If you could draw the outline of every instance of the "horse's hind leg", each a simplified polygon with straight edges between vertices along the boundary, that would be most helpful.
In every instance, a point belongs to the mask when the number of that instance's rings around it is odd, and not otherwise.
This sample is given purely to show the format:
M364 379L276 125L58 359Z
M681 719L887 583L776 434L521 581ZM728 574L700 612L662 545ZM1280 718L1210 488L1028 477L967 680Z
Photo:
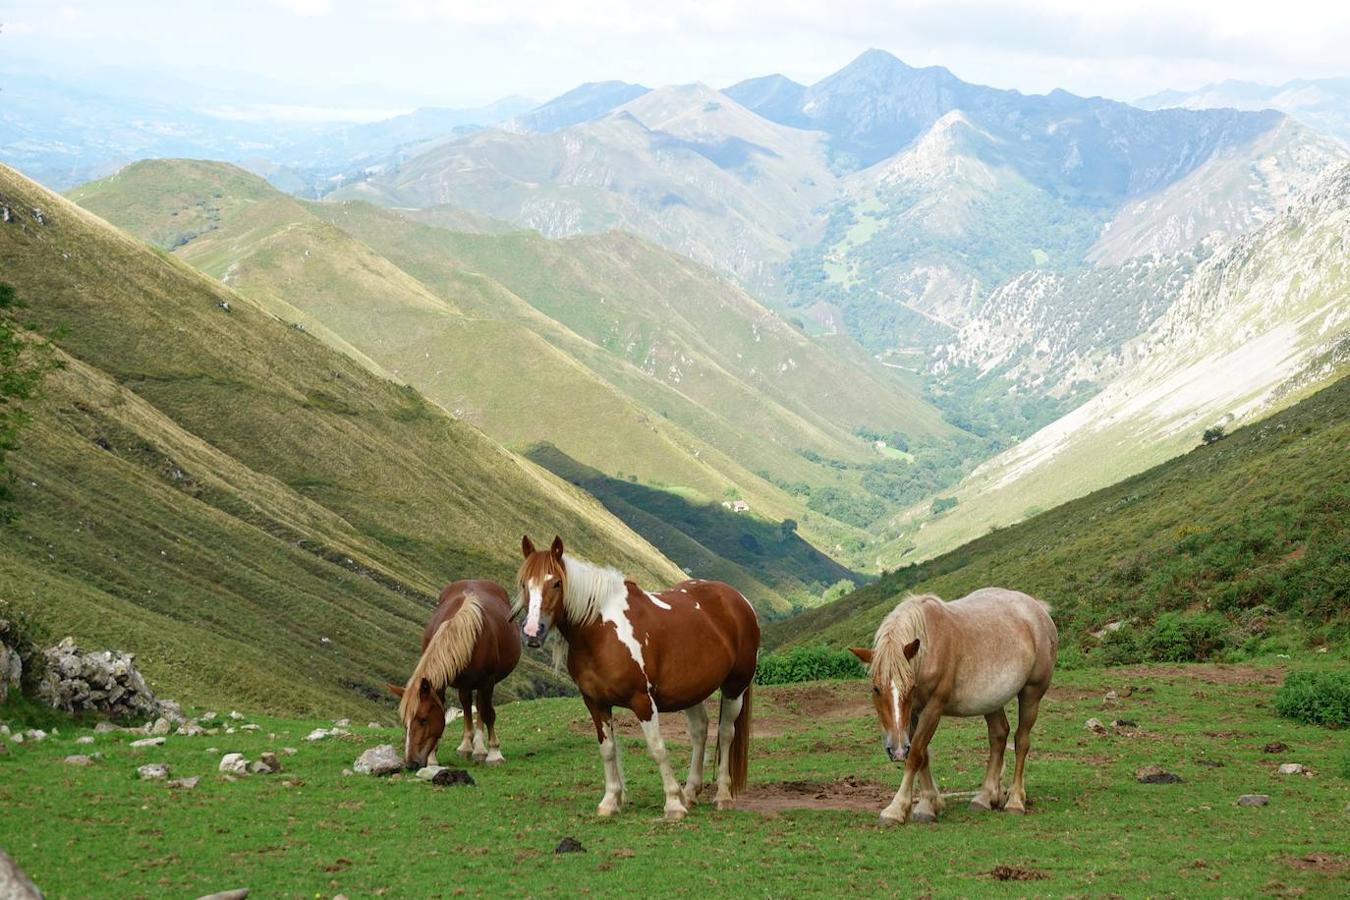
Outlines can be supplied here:
M457 749L458 754L466 759L472 755L474 747L474 739L472 690L467 688L458 689L458 696L463 714L463 738Z
M703 783L704 760L709 722L707 711L703 703L699 703L686 710L691 744L691 754L689 774L682 796L686 808L692 808L695 804Z
M495 683L489 681L486 686L478 690L480 718L487 733L487 751L484 763L490 766L499 764L505 761L500 749L500 744L495 731L496 712L493 697Z
M717 792L714 805L720 810L731 808L734 802L731 787L730 751L735 732L735 723L739 715L745 699L745 692L735 697L728 697L724 688L720 705L717 754Z
M1010 728L1006 713L1002 708L995 712L985 716L988 728L988 735L990 751L985 777L980 792L971 800L970 809L988 811L1001 808L1003 804L1001 780L1006 746Z
M1015 736L1015 764L1013 781L1008 800L1004 808L1007 812L1026 813L1026 799L1023 779L1025 762L1030 746L1029 736L1037 717L1039 703L1044 692L1044 687L1027 685L1019 695L1019 713L1017 730Z

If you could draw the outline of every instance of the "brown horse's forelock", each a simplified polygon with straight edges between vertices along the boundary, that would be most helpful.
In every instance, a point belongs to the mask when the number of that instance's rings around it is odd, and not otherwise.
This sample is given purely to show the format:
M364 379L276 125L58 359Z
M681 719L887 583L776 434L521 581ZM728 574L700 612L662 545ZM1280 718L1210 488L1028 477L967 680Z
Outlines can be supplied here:
M927 625L924 604L929 601L941 601L934 594L908 596L885 618L876 633L870 673L874 683L894 683L903 697L913 689L919 662L925 652ZM918 651L912 659L905 658L904 648L917 638L921 641Z

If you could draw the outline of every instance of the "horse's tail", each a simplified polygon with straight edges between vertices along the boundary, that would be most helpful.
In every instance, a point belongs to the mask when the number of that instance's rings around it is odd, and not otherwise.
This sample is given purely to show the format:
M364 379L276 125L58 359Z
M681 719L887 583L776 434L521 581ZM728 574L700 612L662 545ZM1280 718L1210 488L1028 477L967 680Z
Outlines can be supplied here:
M483 602L476 594L467 593L460 607L451 617L440 624L428 643L409 680L400 704L400 714L406 722L416 710L420 681L425 678L434 690L440 690L451 684L470 663L477 642L484 629L484 615Z
M752 684L746 688L742 698L742 704L734 725L733 737L729 752L730 791L733 797L743 792L747 782L749 749L752 725Z

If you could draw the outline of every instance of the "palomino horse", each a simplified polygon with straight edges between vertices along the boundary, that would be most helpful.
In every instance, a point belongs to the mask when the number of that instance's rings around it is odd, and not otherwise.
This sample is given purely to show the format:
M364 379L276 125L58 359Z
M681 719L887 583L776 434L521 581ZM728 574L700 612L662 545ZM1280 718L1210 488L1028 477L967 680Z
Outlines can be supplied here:
M435 751L446 726L446 687L456 688L463 712L464 734L458 753L493 766L504 761L495 730L494 686L513 672L521 653L520 637L510 620L511 610L508 596L501 586L486 580L456 581L444 589L437 607L422 636L423 653L405 687L389 684L390 691L400 698L399 711L406 730L404 766L414 770L435 761ZM476 727L473 712L475 691L480 721ZM483 737L484 727L488 733L486 746Z
M529 536L523 537L518 611L525 611L523 631L530 646L539 646L551 628L565 641L566 665L593 718L605 772L605 792L597 813L607 816L617 812L626 800L626 785L611 710L616 706L632 709L639 720L649 749L663 778L666 818L680 819L694 803L702 786L708 717L702 701L721 688L717 752L717 809L728 808L745 784L751 725L751 686L756 666L760 634L756 611L740 593L720 582L688 580L658 594L645 592L618 572L564 554L563 542L556 536L550 549L537 552ZM692 747L688 781L681 791L659 728L659 712L686 711Z
M1025 813L1024 766L1040 700L1049 687L1057 653L1058 633L1045 604L1025 594L1000 588L984 588L949 604L932 595L906 597L878 627L873 650L855 648L851 651L870 667L874 701L884 735L884 747L890 759L905 761L902 783L891 804L881 813L882 823L933 822L943 805L929 769L928 745L943 716L984 716L988 726L990 754L982 788L972 801L971 808ZM1014 696L1018 698L1019 714L1015 743L1016 760L1012 787L1005 800L1000 786L1009 726L1004 707Z

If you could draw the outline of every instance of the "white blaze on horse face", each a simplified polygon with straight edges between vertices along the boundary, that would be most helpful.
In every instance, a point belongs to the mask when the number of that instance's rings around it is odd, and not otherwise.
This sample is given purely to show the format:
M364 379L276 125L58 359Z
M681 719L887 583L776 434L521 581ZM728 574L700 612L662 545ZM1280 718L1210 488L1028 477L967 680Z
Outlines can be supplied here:
M542 600L541 588L537 580L531 580L527 586L528 596L527 618L524 627L524 631L527 637L534 637L538 635L540 623Z

